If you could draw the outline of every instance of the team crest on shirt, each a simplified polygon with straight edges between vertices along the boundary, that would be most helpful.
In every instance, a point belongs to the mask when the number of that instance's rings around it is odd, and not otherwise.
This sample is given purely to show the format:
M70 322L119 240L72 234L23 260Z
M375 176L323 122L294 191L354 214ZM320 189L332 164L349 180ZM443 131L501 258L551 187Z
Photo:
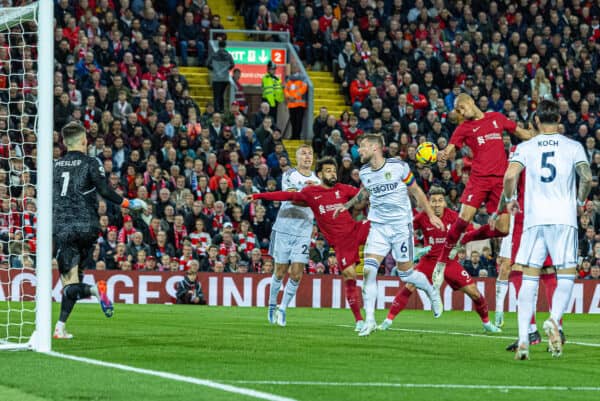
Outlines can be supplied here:
M387 171L389 172L385 172L384 176L386 180L390 180L392 179L392 175L391 172Z

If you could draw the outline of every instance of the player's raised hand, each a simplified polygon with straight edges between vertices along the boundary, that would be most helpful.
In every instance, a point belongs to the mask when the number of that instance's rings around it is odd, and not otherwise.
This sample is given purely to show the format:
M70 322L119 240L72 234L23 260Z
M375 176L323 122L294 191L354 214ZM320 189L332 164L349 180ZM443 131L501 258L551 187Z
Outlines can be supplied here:
M433 215L429 217L430 223L435 227L440 230L445 231L445 227L444 224L440 218L434 215Z
M340 213L341 213L347 210L347 209L344 205L340 204L341 205L337 205L334 210L333 217L334 219L338 217Z
M143 210L147 210L147 203L140 199L134 199L129 201L129 209L136 211Z
M254 199L252 194L245 196L244 199L245 202L253 202L257 199Z

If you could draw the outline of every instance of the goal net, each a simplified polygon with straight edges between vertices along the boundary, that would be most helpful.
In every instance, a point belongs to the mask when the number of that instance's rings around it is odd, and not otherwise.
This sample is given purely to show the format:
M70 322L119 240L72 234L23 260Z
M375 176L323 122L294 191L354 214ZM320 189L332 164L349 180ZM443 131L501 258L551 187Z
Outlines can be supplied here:
M35 297L40 273L44 264L40 262L38 226L39 222L38 207L43 200L38 196L41 192L38 184L45 178L37 159L41 149L38 138L47 134L48 130L40 130L41 124L45 123L39 116L44 113L52 115L52 109L40 106L39 92L40 72L40 47L38 28L38 4L34 3L20 7L0 8L0 247L0 349L37 348L33 341L39 309ZM45 307L49 309L49 291L46 291ZM52 83L43 87L52 94ZM51 320L47 310L45 319ZM48 3L53 4L52 0L41 0ZM49 276L49 268L43 273ZM43 278L45 283L50 281Z

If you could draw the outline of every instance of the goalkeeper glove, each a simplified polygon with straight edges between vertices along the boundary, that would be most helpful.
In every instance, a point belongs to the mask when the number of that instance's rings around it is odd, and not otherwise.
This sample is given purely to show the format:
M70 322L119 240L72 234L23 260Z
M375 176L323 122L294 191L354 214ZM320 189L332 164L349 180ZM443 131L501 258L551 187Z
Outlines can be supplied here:
M130 209L136 211L141 210L145 210L147 209L147 205L143 200L139 199L131 199L133 200L124 199L122 206Z

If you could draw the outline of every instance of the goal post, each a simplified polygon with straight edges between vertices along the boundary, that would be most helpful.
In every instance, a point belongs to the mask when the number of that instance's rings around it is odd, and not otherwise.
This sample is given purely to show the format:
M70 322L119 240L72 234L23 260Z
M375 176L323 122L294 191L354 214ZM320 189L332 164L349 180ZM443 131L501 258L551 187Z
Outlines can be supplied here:
M0 161L4 174L8 174L8 185L3 181L0 185L9 187L2 191L2 232L0 236L4 252L0 267L0 350L29 349L41 352L51 352L52 288L52 192L53 152L54 4L54 0L41 0L22 7L0 8L0 31L5 43L0 48L0 83ZM36 286L36 298L29 297L21 290L24 285ZM35 188L35 199L30 198L28 190ZM20 282L12 282L12 277L21 276ZM4 207L10 205L9 211Z

